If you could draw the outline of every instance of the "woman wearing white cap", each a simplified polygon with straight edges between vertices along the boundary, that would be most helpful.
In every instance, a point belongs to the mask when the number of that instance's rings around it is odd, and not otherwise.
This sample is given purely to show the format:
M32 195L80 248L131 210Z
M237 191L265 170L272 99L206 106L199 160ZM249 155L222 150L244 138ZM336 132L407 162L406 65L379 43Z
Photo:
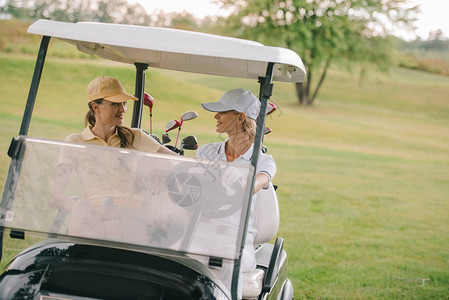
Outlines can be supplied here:
M216 102L202 103L202 107L208 111L215 112L216 126L216 132L220 133L224 133L228 135L228 139L223 142L207 144L200 147L197 152L196 158L234 162L250 164L253 151L256 128L256 121L260 108L260 100L248 90L239 88L231 90L226 93ZM276 173L276 165L271 155L266 154L260 151L256 170L256 175L254 189L255 193L267 186ZM254 237L256 230L253 226L254 217L253 214L255 201L252 201L252 205L245 245L242 256L241 267L241 272L250 271L256 268L255 250L253 244ZM238 296L241 298L241 284L239 284Z

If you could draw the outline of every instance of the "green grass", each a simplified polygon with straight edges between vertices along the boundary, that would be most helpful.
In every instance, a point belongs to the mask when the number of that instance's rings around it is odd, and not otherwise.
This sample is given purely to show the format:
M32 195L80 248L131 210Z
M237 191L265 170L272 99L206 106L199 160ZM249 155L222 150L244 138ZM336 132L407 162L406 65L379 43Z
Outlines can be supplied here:
M265 143L276 161L278 169L274 182L279 186L278 193L281 212L281 222L278 235L283 237L289 257L289 275L295 287L295 299L449 299L449 78L409 70L393 69L389 75L373 73L360 85L356 76L332 69L314 107L302 107L297 104L292 84L276 83L272 100L280 108L266 120L273 132L265 137ZM84 88L91 79L101 74L119 77L129 93L133 91L134 70L130 66L105 62L101 60L73 60L49 58L43 74L29 135L57 139L82 130L86 104ZM147 73L147 90L156 100L153 111L155 132L159 135L167 122L188 110L196 110L201 116L183 127L184 134L195 134L201 144L222 139L214 131L213 114L200 109L200 102L217 100L225 90L236 87L247 87L257 94L257 83L247 80L217 77L150 69ZM6 154L11 138L18 133L34 66L34 57L0 54L0 156L0 182L4 182L9 160ZM1 267L27 244L7 239ZM148 129L148 110L145 111L142 127Z

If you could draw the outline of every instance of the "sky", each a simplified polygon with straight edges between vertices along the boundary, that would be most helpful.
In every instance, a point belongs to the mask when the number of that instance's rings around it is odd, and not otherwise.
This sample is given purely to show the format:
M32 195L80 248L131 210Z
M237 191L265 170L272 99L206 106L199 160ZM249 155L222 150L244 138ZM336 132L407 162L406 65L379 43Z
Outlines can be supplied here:
M419 18L415 25L417 27L416 34L423 38L427 38L429 34L429 31L434 31L440 29L443 31L445 36L449 39L449 20L448 16L449 8L449 1L445 0L414 0L413 2L420 5L421 9L421 14L418 16Z
M448 16L449 8L449 0L412 0L412 3L421 5L421 12L418 16L418 21L414 24L417 28L415 32L421 38L426 39L429 35L429 31L434 31L439 29L443 30L445 36L449 39L449 20ZM179 0L129 0L130 3L139 3L146 9L147 13L152 13L153 11L162 9L166 12L171 12L175 11L180 12L185 10L193 14L197 17L201 18L207 15L221 15L226 14L218 9L220 8L213 4L213 0L197 0L193 1ZM407 39L413 39L415 35L408 33L401 33L400 35Z

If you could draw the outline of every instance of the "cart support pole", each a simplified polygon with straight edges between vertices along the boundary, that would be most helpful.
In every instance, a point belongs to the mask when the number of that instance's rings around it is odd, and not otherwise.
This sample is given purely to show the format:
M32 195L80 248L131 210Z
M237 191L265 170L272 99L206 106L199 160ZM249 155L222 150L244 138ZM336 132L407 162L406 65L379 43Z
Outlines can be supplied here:
M265 77L259 77L258 81L260 84L259 98L261 103L260 111L257 119L257 123L256 132L254 152L252 158L251 163L256 169L258 158L260 151L255 151L255 149L260 150L262 146L264 134L265 122L266 116L266 112L268 101L272 95L273 87L272 80L274 63L269 63L267 68L267 72Z
M36 97L41 77L50 38L49 36L43 36L38 54L33 76L30 88L26 105L19 134L20 135L27 135L30 123Z
M31 84L23 116L19 135L27 135L29 128L32 114L37 93L48 48L50 37L48 36L43 36L40 46L36 62ZM12 160L10 164L8 174L12 174L13 165L13 161L18 159L21 147L21 140L17 139L13 139L10 146L8 153ZM14 191L18 181L10 176L6 177L4 193L10 186ZM11 203L11 199L2 194L2 200L1 207L6 208ZM3 251L3 233L4 228L0 228L0 260L1 262Z
M263 135L265 124L266 110L268 101L272 94L273 87L272 80L274 67L274 63L269 62L267 66L265 77L259 77L258 81L260 84L259 99L261 103L259 114L257 118L256 129L256 133L253 150L251 164L254 168L253 179L251 185L251 195L253 194L254 188L254 181L256 174L256 168L264 134ZM240 250L240 256L235 262L233 272L231 292L232 299L237 299L237 294L239 273L241 262L241 256L246 238L249 216L251 212L251 208L252 196L249 202L248 201L247 216L245 219L245 229L243 232L242 242Z
M148 64L140 63L135 63L136 69L135 93L135 95L139 100L134 102L133 112L131 124L131 128L141 128L142 113L144 100L143 101L144 96L145 80L145 71L148 67Z

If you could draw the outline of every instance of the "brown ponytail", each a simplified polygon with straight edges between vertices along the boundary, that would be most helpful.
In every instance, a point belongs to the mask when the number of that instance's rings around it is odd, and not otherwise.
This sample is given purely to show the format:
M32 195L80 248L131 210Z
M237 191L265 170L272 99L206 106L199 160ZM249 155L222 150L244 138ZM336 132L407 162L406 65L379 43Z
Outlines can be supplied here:
M93 109L92 108L92 103L94 102L97 104L101 104L103 100L104 99L96 99L98 100L94 100L88 103L88 107L89 109L87 113L86 114L84 121L84 125L85 127L89 125L88 124L92 126L92 127L95 126L96 121Z
M120 147L123 148L134 148L133 145L134 140L135 136L131 129L128 128L123 126L116 126L117 130L117 133L120 139Z
M117 132L117 134L120 140L120 147L123 148L133 148L133 144L135 136L131 129L128 128L123 126L116 126ZM92 102L94 102L98 104L102 104L103 99L98 99L92 101L88 103L89 110L86 114L84 121L84 125L85 127L89 125L94 126L95 126L96 121L94 112L92 108Z

